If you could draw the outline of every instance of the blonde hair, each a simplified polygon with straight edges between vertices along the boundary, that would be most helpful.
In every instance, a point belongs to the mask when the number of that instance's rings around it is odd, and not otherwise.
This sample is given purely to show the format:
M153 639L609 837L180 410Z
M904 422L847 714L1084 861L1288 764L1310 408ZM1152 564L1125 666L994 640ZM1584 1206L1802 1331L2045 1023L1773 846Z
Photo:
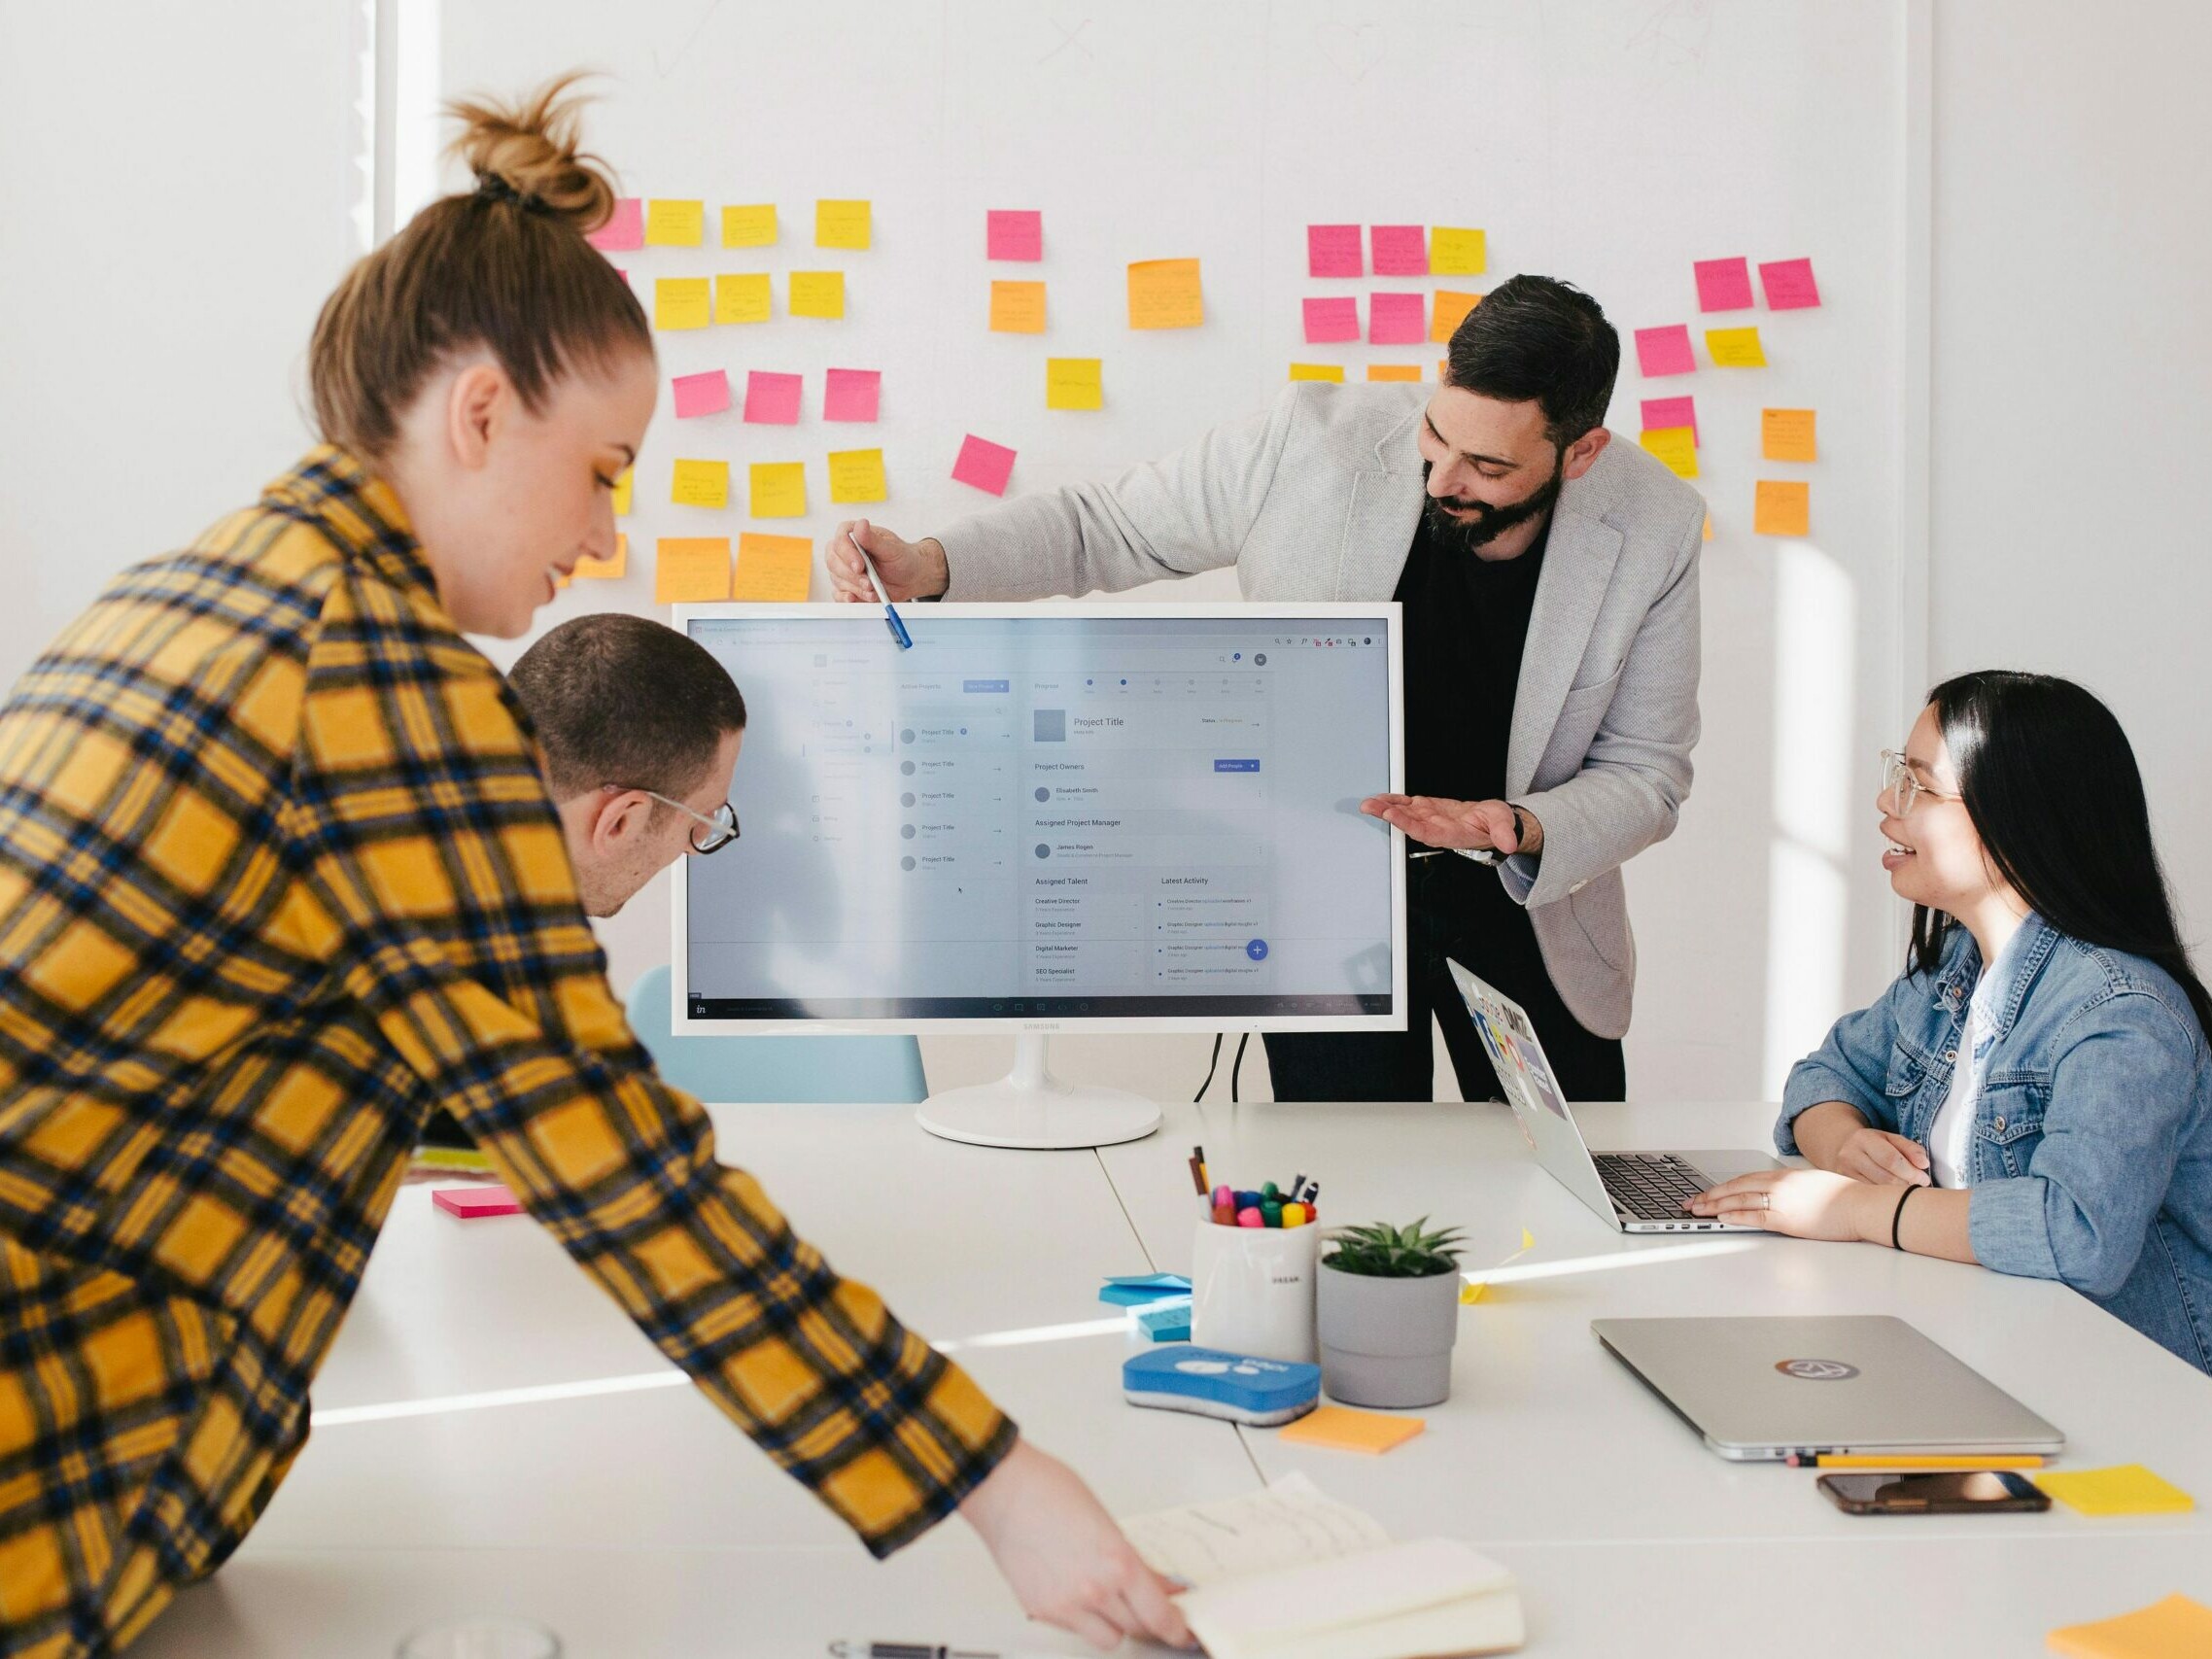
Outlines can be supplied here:
M478 189L433 201L390 241L356 263L325 303L315 327L308 362L314 415L325 438L373 462L389 455L401 415L438 365L466 349L487 348L512 382L526 409L540 411L553 383L581 364L604 368L629 349L653 354L651 331L641 306L621 274L584 238L612 215L616 190L604 161L579 150L581 98L570 95L577 77L570 74L512 108L483 99L456 100L446 111L465 124L450 148L475 174Z

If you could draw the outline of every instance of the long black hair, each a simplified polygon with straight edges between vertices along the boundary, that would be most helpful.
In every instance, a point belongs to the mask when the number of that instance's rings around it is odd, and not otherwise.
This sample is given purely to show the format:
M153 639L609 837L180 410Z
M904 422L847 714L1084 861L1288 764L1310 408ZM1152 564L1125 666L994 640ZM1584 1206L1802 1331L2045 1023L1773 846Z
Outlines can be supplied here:
M2113 713L2091 692L2061 677L2004 671L1984 671L1953 677L1933 688L1928 697L1955 769L1965 808L1994 869L2048 924L2070 938L2149 959L2169 974L2186 992L2201 1028L2212 1033L2212 1001L2180 938L2166 881L2154 846L2142 778L2130 745ZM1915 906L1911 962L1921 972L1933 972L1954 918L1925 906Z

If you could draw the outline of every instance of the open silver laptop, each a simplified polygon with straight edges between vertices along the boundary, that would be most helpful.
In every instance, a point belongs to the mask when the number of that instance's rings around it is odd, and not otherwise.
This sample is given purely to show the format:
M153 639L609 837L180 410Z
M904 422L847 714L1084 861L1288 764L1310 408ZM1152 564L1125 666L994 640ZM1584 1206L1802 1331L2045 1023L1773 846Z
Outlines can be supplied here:
M1723 1457L1739 1461L1778 1460L1793 1454L1944 1455L2058 1454L2065 1442L2059 1431L1903 1321L1885 1316L1746 1317L1602 1319L1591 1322L1596 1336Z
M1627 1233L1764 1230L1693 1215L1682 1207L1685 1198L1745 1172L1782 1167L1777 1158L1750 1151L1591 1153L1578 1128L1525 1011L1456 962L1449 962L1449 969L1495 1066L1503 1089L1542 1167L1595 1212Z

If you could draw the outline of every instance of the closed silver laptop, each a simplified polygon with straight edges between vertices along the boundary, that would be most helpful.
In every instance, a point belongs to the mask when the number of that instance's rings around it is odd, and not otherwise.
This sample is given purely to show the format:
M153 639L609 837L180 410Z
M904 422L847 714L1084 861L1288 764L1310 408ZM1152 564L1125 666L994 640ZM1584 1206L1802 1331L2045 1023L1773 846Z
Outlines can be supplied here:
M1449 969L1499 1076L1500 1084L1542 1167L1603 1219L1626 1232L1760 1232L1764 1229L1695 1216L1682 1207L1684 1199L1741 1174L1782 1167L1776 1158L1749 1151L1591 1153L1524 1010L1454 961Z
M1596 1320L1591 1329L1602 1342L1724 1458L1740 1461L1779 1460L1794 1454L1947 1455L2057 1454L2065 1442L2059 1431L1905 1322L1888 1316L1745 1316Z

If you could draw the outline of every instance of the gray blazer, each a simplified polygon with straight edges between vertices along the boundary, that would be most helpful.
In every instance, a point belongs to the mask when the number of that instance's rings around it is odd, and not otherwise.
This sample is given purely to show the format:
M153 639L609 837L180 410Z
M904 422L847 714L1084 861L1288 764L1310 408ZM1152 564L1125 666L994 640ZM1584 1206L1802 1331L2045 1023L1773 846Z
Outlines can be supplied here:
M1631 1022L1635 955L1619 866L1672 832L1692 780L1691 751L1699 734L1700 628L1697 574L1705 509L1701 497L1635 444L1615 439L1582 477L1566 484L1555 510L1516 692L1507 761L1507 796L1538 815L1546 836L1540 858L1506 860L1499 877L1529 913L1550 977L1569 1009L1595 1034L1618 1038ZM1102 485L1083 484L1009 501L942 532L950 571L949 602L1081 595L1236 564L1241 591L1252 601L1377 601L1395 593L1425 498L1417 435L1429 392L1409 384L1291 384L1263 413L1217 428L1184 450Z

